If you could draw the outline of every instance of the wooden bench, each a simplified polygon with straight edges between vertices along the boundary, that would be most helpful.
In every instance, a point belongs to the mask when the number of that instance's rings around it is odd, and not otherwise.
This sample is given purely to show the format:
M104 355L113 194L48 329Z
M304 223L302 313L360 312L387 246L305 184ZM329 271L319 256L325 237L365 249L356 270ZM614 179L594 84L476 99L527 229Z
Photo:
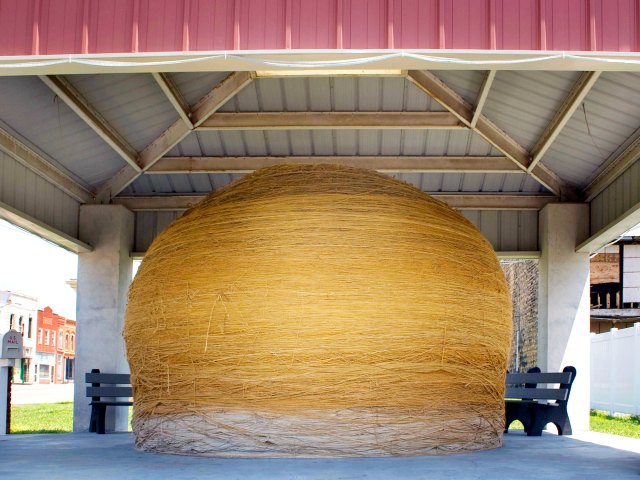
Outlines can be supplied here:
M101 373L99 369L93 369L90 373L86 373L85 378L85 382L92 385L86 387L86 396L92 399L90 403L92 407L90 421L89 431L101 434L105 434L105 424L106 410L108 406L132 406L132 390L129 374ZM120 398L129 398L129 400L117 400Z
M534 367L526 373L507 374L506 380L505 403L505 433L508 433L508 428L513 421L518 420L522 423L528 436L540 436L544 428L548 423L552 423L557 427L559 435L572 435L572 430L567 411L567 405L572 384L576 375L576 368L569 366L564 368L562 373L541 373L539 367ZM538 388L538 384L547 384L547 388ZM560 386L555 387L551 384Z

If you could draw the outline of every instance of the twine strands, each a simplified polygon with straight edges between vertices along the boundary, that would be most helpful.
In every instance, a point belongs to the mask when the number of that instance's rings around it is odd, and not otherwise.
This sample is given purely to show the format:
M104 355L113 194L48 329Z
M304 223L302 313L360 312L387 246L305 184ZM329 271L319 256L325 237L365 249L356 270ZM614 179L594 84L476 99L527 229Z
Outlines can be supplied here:
M511 329L511 306L507 287L494 251L477 229L453 209L406 184L372 171L332 165L280 165L258 171L211 195L180 217L153 242L130 289L124 332L134 388L134 432L137 447L150 451L223 456L411 455L462 452L500 446L503 427L503 388Z

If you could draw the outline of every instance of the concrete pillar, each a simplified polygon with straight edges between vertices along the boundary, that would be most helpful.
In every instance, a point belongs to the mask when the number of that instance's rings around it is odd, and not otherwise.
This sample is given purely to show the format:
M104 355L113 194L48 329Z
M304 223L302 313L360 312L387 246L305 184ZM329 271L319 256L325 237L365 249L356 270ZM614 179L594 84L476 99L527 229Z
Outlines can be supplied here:
M576 247L589 237L589 206L585 204L557 204L546 205L540 213L539 224L539 240L541 251L540 266L538 344L538 364L543 371L560 371L564 366L573 365L577 370L576 379L572 387L568 408L572 426L574 431L589 430L590 390L590 333L589 255L585 253L576 253Z
M85 396L84 374L94 368L110 373L129 373L122 334L128 287L131 281L132 263L130 256L133 247L134 227L134 214L124 207L116 205L85 205L80 208L79 238L94 248L90 253L79 253L77 293L76 378L74 412L74 431L88 431L90 415L89 399ZM126 431L128 421L126 408L108 408L106 430Z

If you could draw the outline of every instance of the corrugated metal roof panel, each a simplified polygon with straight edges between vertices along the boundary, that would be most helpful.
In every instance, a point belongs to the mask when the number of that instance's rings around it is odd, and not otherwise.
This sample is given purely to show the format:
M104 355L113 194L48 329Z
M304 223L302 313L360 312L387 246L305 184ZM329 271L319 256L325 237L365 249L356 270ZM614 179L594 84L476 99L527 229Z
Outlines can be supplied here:
M425 192L438 193L463 193L467 192L492 193L548 193L545 189L534 181L530 183L525 181L526 174L522 173L507 174L461 173L415 173L389 173L390 176L411 184ZM213 174L194 173L190 174L145 175L137 179L123 191L122 195L141 195L178 193L179 194L192 194L203 193L220 188L244 176L244 174L227 173Z
M640 172L640 160L638 160L601 193L595 197L591 203L591 234L594 234L624 213L629 209L640 202Z
M450 70L441 70L432 72L444 82L444 83L455 91L466 101L471 105L475 105L482 84L487 73L483 71L473 70L466 71Z
M577 185L584 186L603 168L606 159L628 138L633 134L640 124L640 74L628 72L607 72L602 75L585 99L583 107L577 110L544 157L542 161L563 178Z
M115 74L111 75L79 75L66 77L74 85L93 107L97 109L109 124L127 140L135 150L140 151L160 136L160 134L178 118L178 114L163 93L151 75L147 74Z
M229 72L197 72L195 73L175 73L169 74L170 78L189 105L194 106L200 99L206 95L225 78L229 75Z
M579 77L581 72L498 71L496 75L484 108L483 113L510 136L528 150L532 149Z
M186 2L182 0L102 1L63 0L49 1L24 0L3 2L3 14L0 18L0 55L69 54L136 52L202 52L243 50L326 49L463 49L579 51L593 50L592 41L598 51L633 51L637 44L637 3L630 0L551 1L507 0L492 2L485 0L398 1L374 0L363 1L313 0L290 2L283 0L218 0ZM34 39L31 34L33 25L38 25L39 35Z
M58 167L69 172L88 185L97 185L113 176L126 163L73 112L42 82L36 77L0 77L0 120L8 125L21 137L33 145L35 150L41 152Z
M0 201L36 219L73 237L77 237L78 232L79 202L4 152L0 151Z
M221 108L221 112L248 111L283 112L292 111L444 111L445 109L404 78L398 77L313 77L309 78L258 78L242 90Z
M480 136L468 130L290 130L204 131L191 134L176 147L169 152L167 156L220 156L224 155L237 156L253 155L257 156L272 155L282 156L293 155L447 155L498 156L502 154L491 146Z

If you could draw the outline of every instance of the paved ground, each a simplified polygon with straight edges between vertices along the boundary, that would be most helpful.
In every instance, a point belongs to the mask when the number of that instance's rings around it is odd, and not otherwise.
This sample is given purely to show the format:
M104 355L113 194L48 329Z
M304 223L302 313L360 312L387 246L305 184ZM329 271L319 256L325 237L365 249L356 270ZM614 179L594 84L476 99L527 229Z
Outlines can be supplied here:
M55 435L15 435L0 437L0 477L15 480L42 478L49 480L64 479L96 479L109 478L146 480L175 479L355 479L514 479L523 480L540 479L569 480L638 479L640 474L640 441L631 442L631 451L599 445L574 438L545 434L541 437L527 437L519 433L506 435L503 448L478 453L439 457L336 459L222 459L150 454L134 450L132 436L126 433L101 435L84 433Z
M16 405L21 404L47 403L68 402L73 401L73 395L74 383L68 383L66 384L51 384L47 385L35 384L30 385L16 384L12 384L12 404Z

